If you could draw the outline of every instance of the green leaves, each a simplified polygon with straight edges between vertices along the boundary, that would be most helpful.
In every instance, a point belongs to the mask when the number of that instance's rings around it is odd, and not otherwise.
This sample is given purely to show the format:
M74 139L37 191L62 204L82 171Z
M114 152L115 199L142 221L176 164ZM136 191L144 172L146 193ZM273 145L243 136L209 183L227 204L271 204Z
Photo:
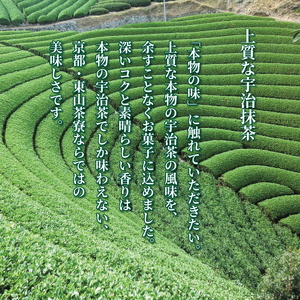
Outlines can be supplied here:
M291 249L284 252L277 256L272 262L267 270L265 275L262 281L259 286L259 288L263 293L259 299L274 300L289 300L293 299L297 300L300 299L300 254L299 250L295 249Z

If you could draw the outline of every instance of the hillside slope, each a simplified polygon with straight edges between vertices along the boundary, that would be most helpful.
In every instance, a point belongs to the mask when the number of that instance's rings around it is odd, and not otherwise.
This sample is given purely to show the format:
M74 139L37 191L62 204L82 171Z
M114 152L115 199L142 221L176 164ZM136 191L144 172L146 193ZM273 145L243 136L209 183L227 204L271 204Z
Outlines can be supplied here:
M166 22L129 25L117 28L80 33L51 31L31 32L1 32L0 59L1 124L0 187L1 238L0 285L1 299L29 298L44 299L45 295L52 299L137 299L141 298L166 299L257 299L257 288L271 260L288 248L299 248L299 239L290 229L271 222L256 205L247 201L241 202L234 191L221 185L226 184L237 190L259 183L268 184L268 191L279 191L285 195L299 195L299 135L299 63L300 45L291 40L299 24L284 22L277 22L270 18L250 17L227 13L193 16ZM145 107L142 102L144 87L144 62L141 57L142 46L148 40L155 44L153 71L153 96L156 102L150 113L154 126L154 184L153 209L155 244L142 236L145 220L142 184L143 161L141 124L145 121ZM168 208L164 193L166 174L162 167L165 163L165 94L166 82L165 53L168 49L170 39L176 44L178 53L177 75L178 99L175 133L178 139L177 177L178 181L177 216ZM120 211L121 134L117 130L121 99L120 90L123 82L120 71L119 42L131 40L133 46L128 67L131 74L130 87L126 93L129 99L132 116L132 130L128 135L132 143L125 149L133 155L125 162L132 164L130 191L133 211ZM241 41L245 41L246 27L255 33L256 48L255 57L257 112L256 135L254 141L241 141L241 78ZM188 221L191 213L188 201L189 163L186 138L190 113L200 114L201 134L201 168L211 172L195 177L200 185L201 193L198 215L194 218L199 222L200 250L188 238ZM74 175L78 170L74 163L76 147L74 140L78 128L73 119L74 89L79 79L86 82L86 106L84 140L86 194L83 198L74 197ZM109 63L107 69L109 81L108 127L106 132L101 132L97 122L98 105L95 54L101 39L109 44ZM192 48L191 42L201 42L200 100L197 107L187 108L186 102L188 85L187 58ZM99 147L99 133L108 141L105 149L109 152L107 177L108 211L106 220L97 202L99 187L96 180L99 175L95 162ZM59 106L50 98L53 94L53 75L49 60L49 43L58 40L63 44L63 66L56 71L60 81L62 101ZM73 64L74 42L85 41L86 64L80 69ZM62 108L60 116L63 122L59 124L53 113L54 106ZM221 177L218 185L213 175ZM97 222L97 214L104 217ZM261 176L250 176L255 172Z

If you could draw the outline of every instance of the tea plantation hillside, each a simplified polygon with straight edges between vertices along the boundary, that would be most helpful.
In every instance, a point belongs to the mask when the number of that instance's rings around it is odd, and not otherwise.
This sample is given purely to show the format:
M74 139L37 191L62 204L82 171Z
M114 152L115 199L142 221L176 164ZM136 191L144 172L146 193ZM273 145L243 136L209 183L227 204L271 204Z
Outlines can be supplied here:
M136 7L146 6L150 5L152 0L88 0L42 0L44 1L36 0L0 0L0 25L19 25L26 22L33 24L37 23L41 24L50 23L67 20L74 18L84 17L90 14L93 15L99 15L108 13L114 11L120 11ZM153 1L157 3L162 1Z
M49 31L33 32L28 31L0 32L0 122L1 126L0 161L0 299L248 299L267 299L258 287L270 263L287 249L299 249L300 219L300 115L300 66L300 42L293 43L293 37L299 29L298 23L277 22L269 18L252 17L223 13L180 18L167 22L128 25L117 28L82 33ZM164 100L167 86L165 53L169 50L171 40L178 54L176 72L177 115L172 121L177 122L173 129L178 139L177 175L178 187L175 210L169 209L164 195L165 187L166 104ZM246 40L246 28L256 35L250 38L255 41L255 87L250 88L256 98L255 115L255 140L242 140L241 109L243 85L241 42ZM154 127L153 154L153 211L149 211L155 240L142 237L146 219L142 182L145 155L142 125L147 121L143 96L149 88L154 99L149 114ZM190 211L189 201L190 161L187 141L190 114L198 115L201 129L199 167L201 174L193 176L200 185L199 210ZM187 68L189 51L199 43L201 69L199 86L201 93L197 106L187 106L189 75ZM84 80L85 98L83 143L78 142L78 126L74 120L76 94L80 80ZM126 137L132 141L125 146L127 158L120 162L123 152L119 121L124 101L130 103L132 126ZM105 185L108 211L101 209L98 194L102 193L99 188L100 152L106 155L108 171L102 166L108 181ZM145 87L145 71L142 48L147 40L156 45L151 63L152 86ZM121 167L132 175L128 191L132 210L120 211L122 197L120 179ZM199 224L200 250L188 237L189 222L192 212ZM104 71L98 71L96 52L102 41L106 44L109 61ZM62 45L62 58L54 73L49 61L49 53L59 40ZM85 197L73 197L77 172L84 168ZM84 41L85 65L73 67L74 47ZM108 109L101 108L99 94L102 77L109 83L105 93L109 98ZM119 53L120 41L132 41L132 49L121 60ZM131 74L126 80L130 85L123 99L124 74ZM76 164L74 153L85 157L85 164ZM108 127L100 125L101 116L107 116ZM54 119L54 110L61 108L58 118ZM62 98L52 98L59 93Z

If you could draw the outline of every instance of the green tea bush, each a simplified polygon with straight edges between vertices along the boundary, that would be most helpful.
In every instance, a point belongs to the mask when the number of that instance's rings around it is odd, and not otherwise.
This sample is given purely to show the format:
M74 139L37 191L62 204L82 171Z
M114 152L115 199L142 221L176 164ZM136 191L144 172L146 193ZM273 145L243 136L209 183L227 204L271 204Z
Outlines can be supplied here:
M100 0L97 2L96 0L96 3L90 8L98 8L105 4L108 4L116 2L124 2L121 0L122 1L114 0Z
M82 17L88 15L90 7L94 4L95 4L97 0L90 0L88 1L74 12L74 17L77 18Z
M22 83L26 81L30 81L30 80L39 78L49 74L50 73L49 66L46 64L43 65L34 67L29 70L24 70L18 71L1 76L0 81L0 92L2 92L9 89L18 84Z
M202 162L201 165L205 166L208 169L217 177L226 172L235 168L240 167L244 165L263 165L292 171L300 173L300 157L258 149L236 149L234 150L228 151L214 156Z
M37 66L39 65L46 64L46 62L44 58L37 56L33 56L35 57L29 57L21 58L18 60L13 62L9 62L0 64L0 75L4 75L9 73L13 73L13 72L22 70Z
M38 2L35 4L23 9L24 12L26 16L30 16L29 15L34 13L40 10L53 3L53 1L49 0L43 0L39 2Z
M134 7L147 6L151 4L151 1L149 0L122 0L122 2L124 2L129 3L131 7Z
M109 11L120 11L128 9L132 8L130 7L132 6L128 3L124 2L111 2L113 3L109 3L101 5L101 7L102 7L108 10Z
M24 16L16 5L12 0L2 0L2 3L5 8L7 11L10 17L12 24L16 26L21 24L25 22L25 18Z
M59 33L58 32L54 30L50 30L51 31L28 32L28 31L24 33L21 31L20 30L18 35L17 32L17 31L9 36L1 37L1 38L9 44L16 44L19 39L19 41L22 40L29 41L36 38L39 39L40 39L43 37L49 36L49 34L56 35L56 37Z
M267 63L261 63L256 66L255 67L255 71L259 74L282 74L283 79L285 75L300 75L300 66L298 65L285 64Z
M297 248L292 250L288 250L282 253L272 260L263 278L263 279L258 288L263 294L258 299L269 300L300 300L300 252Z
M49 21L49 23L54 22L56 21L60 12L65 9L71 6L74 2L71 0L67 0L69 1L64 1L64 3L60 5L59 6L54 8L50 11L48 12L46 16L48 21L47 22Z
M251 146L251 142L252 141L242 141L243 145L247 148L251 148L253 146L252 148L255 148L265 150L287 154L295 156L299 156L300 144L298 141L292 141L281 139L271 137L267 137L259 135L256 135L255 142L255 146L253 142Z
M265 200L259 203L258 205L263 208L266 213L272 220L277 221L287 216L295 214L300 213L300 195L284 195L286 196L281 196L268 199Z
M16 58L21 59L34 56L34 54L29 52L23 51L18 51L11 55L10 53L2 54L0 56L0 64L10 62L15 60Z
M43 15L41 16L37 19L37 22L40 24L46 24L51 22L55 22L53 21L49 19L48 19L46 15Z
M286 186L274 183L268 182L258 182L260 183L251 184L239 190L239 196L243 199L245 199L255 204L266 199L279 196L294 194L293 190Z
M300 193L300 173L285 170L267 166L249 165L251 166L247 166L239 167L233 170L224 173L220 179L221 182L237 191L246 186L254 183L261 182L272 182L287 186L291 189L296 193Z
M3 4L2 3L1 1L0 4L0 24L6 25L10 25L10 19L8 14Z
M291 127L287 125L286 126L278 125L273 124L279 119L277 115L275 114L264 114L264 116L268 116L269 117L261 118L267 123L258 123L255 125L257 129L256 132L261 135L281 139L293 141L299 141L300 128ZM286 120L285 124L290 124L296 125L296 118L294 118L295 122L289 122L288 115L286 114L281 114ZM289 114L292 118L297 116L295 113L295 115Z
M100 8L91 8L89 12L91 15L100 15L105 14L109 12L107 9L99 7Z
M31 31L27 30L22 31L24 30L20 31L1 31L0 34L1 37L5 36L7 37L12 36L16 36L14 37L20 36L20 37L24 35L25 33L25 35L31 33L29 32ZM11 46L1 44L3 45L1 45L2 50L7 49L6 53L7 52L15 51L11 48Z
M80 8L87 3L85 0L79 0L81 1L77 1L70 6L61 11L58 16L58 20L64 20L71 19L73 16L76 10Z
M36 22L39 22L40 24L44 23L48 23L53 22L53 18L49 18L48 19L47 14L51 12L57 8L62 6L62 5L66 2L62 0L58 0L53 3L38 11L30 15L31 20L33 23L34 19L35 18L36 18ZM56 19L55 17L54 22Z
M287 226L292 229L292 231L300 235L300 214L296 214L280 220L279 223Z
M32 6L39 3L41 1L37 0L27 0L23 1L17 1L18 5L19 8L23 10L28 7Z
M73 10L69 7L66 8L61 11L60 12L58 15L57 19L58 21L62 21L67 20L72 18L73 14Z

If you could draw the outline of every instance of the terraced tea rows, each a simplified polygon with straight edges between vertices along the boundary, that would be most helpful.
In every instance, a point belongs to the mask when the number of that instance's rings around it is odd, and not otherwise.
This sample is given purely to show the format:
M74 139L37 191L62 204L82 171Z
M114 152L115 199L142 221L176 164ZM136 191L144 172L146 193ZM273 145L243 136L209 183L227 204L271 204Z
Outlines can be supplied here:
M88 14L95 15L104 14L113 11L119 11L129 9L133 7L145 6L150 5L152 0L117 0L119 1L111 0L59 0L45 0L41 1L37 0L0 0L0 25L20 25L26 21L33 24L37 23L41 24L52 23L58 21L68 20L74 18L79 18L87 16Z
M25 22L25 18L13 0L1 0L0 5L0 24L4 25L8 25L12 24L14 25L18 25Z
M299 220L299 102L299 61L300 45L292 43L292 37L298 25L264 18L219 14L187 17L165 23L137 24L114 29L94 31L79 34L75 32L1 32L0 61L0 91L1 107L0 120L2 136L1 148L0 215L4 225L1 229L7 258L0 266L0 272L6 274L0 284L3 299L15 294L26 299L26 295L37 299L43 295L54 298L98 297L130 299L149 296L155 299L257 299L257 287L271 260L288 248L299 247L299 239L290 229L271 222L255 203L262 207L272 219L288 225L296 232L300 233ZM95 217L95 202L97 191L95 161L99 130L95 123L95 85L96 81L95 46L101 39L109 44L109 127L103 136L108 142L105 148L110 152L107 192L109 196L109 231L97 223ZM144 156L141 152L141 124L145 119L142 101L144 81L144 63L141 57L141 47L147 39L155 44L155 58L152 64L154 107L150 113L156 132L153 211L156 244L151 245L141 237L144 215L142 198L141 173ZM178 177L177 218L168 212L163 194L165 173L162 167L165 162L163 146L165 113L164 95L166 86L164 53L168 48L169 39L176 43L178 54L177 79L178 86L177 129L181 157L178 161ZM119 90L121 85L118 46L119 40L132 41L130 89L126 93L130 98L133 122L130 147L133 179L130 186L130 198L133 204L133 212L119 212L120 187L118 182L120 151L117 111L121 101ZM72 64L73 41L85 40L86 65L80 69L87 86L86 107L85 154L87 158L86 183L86 197L79 199L72 196L74 163L73 122L73 82L77 76ZM198 251L187 239L189 163L183 160L186 156L188 117L190 113L200 115L201 133L201 146L200 167L212 174L203 173L197 179L201 187L201 202L198 216L202 249ZM246 27L255 33L256 122L255 141L241 141L241 65L240 42L244 40ZM49 45L52 40L60 40L63 45L63 66L59 72L63 99L61 103L63 123L60 127L52 118L51 83L51 67L48 62ZM201 43L201 98L197 107L186 106L187 78L187 57L192 41ZM239 199L233 190L219 186L213 175L255 204ZM18 267L10 262L15 258L24 260L20 273L7 272ZM58 254L64 257L63 261L56 258ZM235 283L219 278L234 279Z

